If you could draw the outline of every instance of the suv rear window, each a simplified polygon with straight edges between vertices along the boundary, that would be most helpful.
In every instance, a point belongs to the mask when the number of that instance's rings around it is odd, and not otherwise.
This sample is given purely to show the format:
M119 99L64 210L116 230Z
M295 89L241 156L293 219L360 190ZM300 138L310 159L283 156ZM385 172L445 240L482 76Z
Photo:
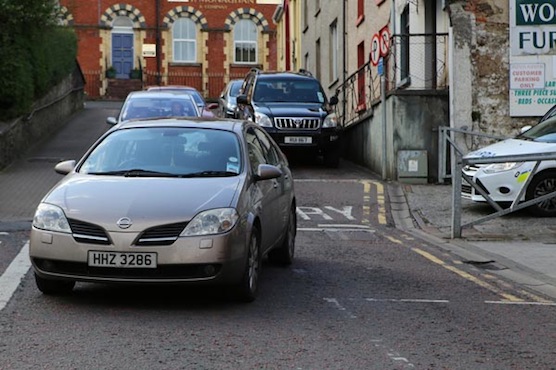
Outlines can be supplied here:
M259 79L254 91L253 100L260 102L292 102L319 103L321 104L325 102L325 98L318 81L309 79L289 78L282 78L280 79Z

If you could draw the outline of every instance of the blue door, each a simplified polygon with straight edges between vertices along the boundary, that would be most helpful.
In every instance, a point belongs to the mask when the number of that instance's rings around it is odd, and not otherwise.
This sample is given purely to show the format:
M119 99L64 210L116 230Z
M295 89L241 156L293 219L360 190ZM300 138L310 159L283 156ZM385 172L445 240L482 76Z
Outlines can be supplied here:
M116 78L121 79L128 79L131 71L133 67L133 34L112 34L112 61L113 65L116 70Z

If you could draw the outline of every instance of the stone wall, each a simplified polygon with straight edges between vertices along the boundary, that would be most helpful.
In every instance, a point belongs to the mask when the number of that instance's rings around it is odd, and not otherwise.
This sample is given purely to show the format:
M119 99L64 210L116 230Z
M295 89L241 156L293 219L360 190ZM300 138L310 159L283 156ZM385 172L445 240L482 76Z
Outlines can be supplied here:
M5 168L32 148L47 138L65 124L69 116L83 107L84 98L83 89L83 79L77 68L74 73L52 89L45 97L36 102L29 114L9 122L0 122L0 169Z
M522 126L537 123L538 117L509 117L509 56L510 52L509 33L509 0L448 0L454 38L454 63L467 55L471 63L469 77L463 73L453 75L454 83L451 87L454 98L452 105L453 126L505 137L514 136ZM465 150L473 150L490 143L492 140L474 136L458 139L458 145ZM470 106L465 108L466 100L470 101ZM465 106L457 107L461 100ZM462 69L455 68L451 71L462 71Z

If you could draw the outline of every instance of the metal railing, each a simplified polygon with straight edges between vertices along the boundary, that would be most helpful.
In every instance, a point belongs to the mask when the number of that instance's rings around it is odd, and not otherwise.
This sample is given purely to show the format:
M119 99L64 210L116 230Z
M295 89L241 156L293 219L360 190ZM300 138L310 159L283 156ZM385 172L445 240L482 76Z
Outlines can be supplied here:
M157 81L163 81L165 85L183 85L193 87L200 91L203 96L210 99L217 99L229 80L236 79L242 79L246 76L242 72L241 74L233 73L229 74L223 73L213 73L205 74L198 72L174 72L159 74L155 71L150 71L141 67L141 73L143 86L152 86L157 85ZM82 71L86 80L85 91L89 97L100 97L102 85L105 78L104 72L99 70Z
M448 34L443 32L438 34L423 34L393 35L390 50L390 54L383 59L383 70L386 82L386 93L390 93L396 90L443 90L448 88ZM337 113L345 126L355 123L369 116L372 111L372 107L380 101L381 88L378 68L369 61L360 67L346 78L344 82L337 88L336 93L340 101L337 107Z
M551 152L539 154L500 156L484 158L464 158L463 154L451 137L447 139L454 149L452 152L453 161L452 180L452 213L451 238L461 238L463 229L509 214L547 200L556 197L556 191L529 200L523 201L522 200L529 185L537 172L539 166L542 161L551 160L556 160L556 152ZM484 189L473 181L473 179L462 171L465 166L482 165L496 163L505 163L507 162L535 162L534 166L526 181L522 183L517 195L514 200L508 208L503 208L491 198ZM495 212L483 217L462 224L462 185L463 179L482 196L483 196L487 203L494 208Z

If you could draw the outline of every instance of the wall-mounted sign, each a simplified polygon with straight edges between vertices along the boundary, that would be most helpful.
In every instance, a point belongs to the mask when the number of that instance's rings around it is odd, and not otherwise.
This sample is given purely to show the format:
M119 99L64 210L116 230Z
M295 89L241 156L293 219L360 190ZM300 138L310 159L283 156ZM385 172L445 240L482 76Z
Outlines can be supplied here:
M371 40L371 44L370 49L371 47L370 56L370 60L373 66L377 66L379 58L380 58L380 38L379 34L374 34Z
M510 89L543 89L545 86L545 65L542 63L512 63L510 66Z
M532 117L544 115L556 102L556 0L510 0L510 53L509 57L510 67L509 75L510 85L509 97L510 107L510 116L514 117L521 116L528 116Z
M383 57L387 56L389 52L390 46L390 34L389 30L387 26L386 26L381 29L379 33L380 37L380 55Z
M142 56L145 57L156 57L156 44L143 44L142 51Z

